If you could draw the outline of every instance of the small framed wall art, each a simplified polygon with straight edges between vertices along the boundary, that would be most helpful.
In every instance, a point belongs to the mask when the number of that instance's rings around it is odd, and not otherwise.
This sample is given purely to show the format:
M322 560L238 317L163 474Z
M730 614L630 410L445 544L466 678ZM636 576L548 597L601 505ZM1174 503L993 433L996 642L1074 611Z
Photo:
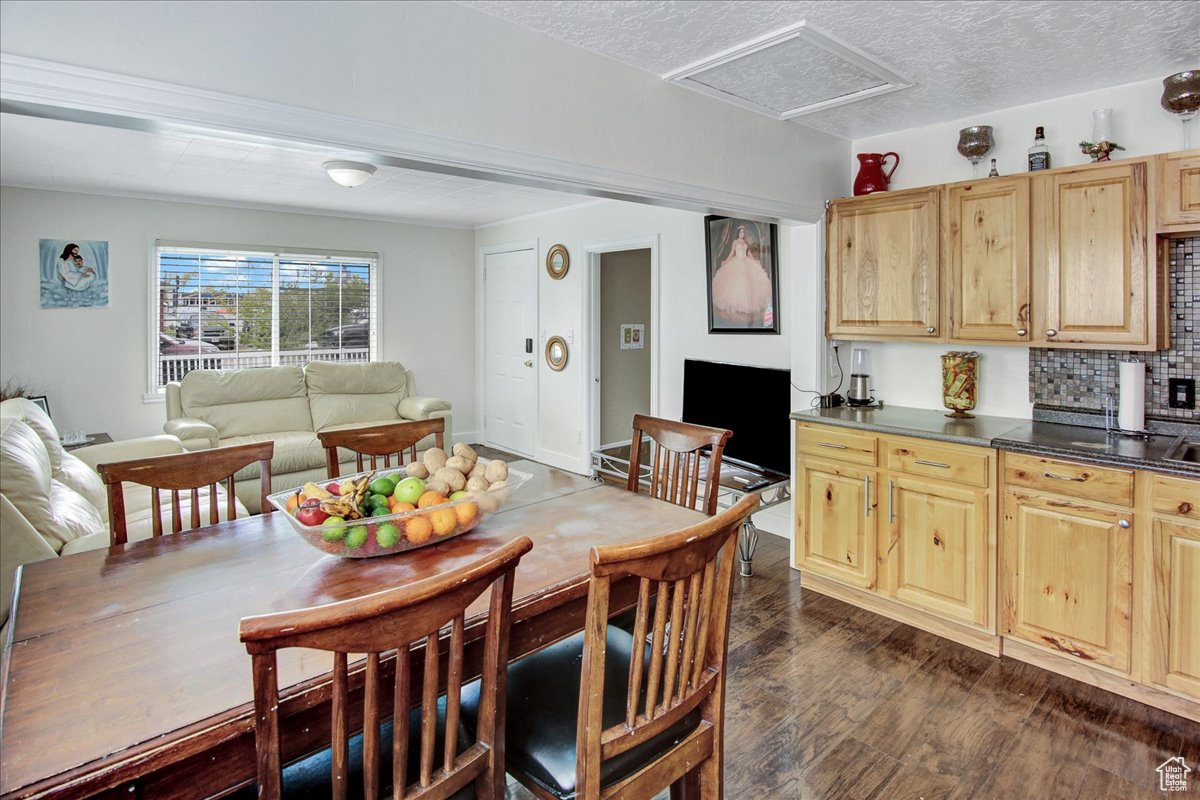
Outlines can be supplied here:
M39 246L40 297L42 308L65 308L104 307L109 305L108 241L40 239Z
M547 341L545 349L545 356L548 366L555 371L562 371L566 366L568 359L568 350L566 341L560 336L553 336Z
M551 278L558 280L562 279L568 272L570 260L568 252L564 244L555 244L548 250L546 258L546 269Z

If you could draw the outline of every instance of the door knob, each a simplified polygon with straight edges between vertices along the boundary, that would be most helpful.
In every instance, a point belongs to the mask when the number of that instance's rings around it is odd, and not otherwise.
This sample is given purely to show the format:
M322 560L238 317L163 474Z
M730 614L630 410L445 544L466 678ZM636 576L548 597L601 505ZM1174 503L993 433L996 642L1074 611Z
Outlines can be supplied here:
M1053 337L1057 335L1058 331L1054 329L1048 329L1046 332L1047 337Z
M928 326L930 327L927 327L927 333L932 334L934 334L936 329L932 326Z
M524 362L524 366L528 368L532 368L533 364L532 360L525 360Z
M1025 328L1021 328L1016 331L1017 336L1024 337L1027 335L1027 331Z

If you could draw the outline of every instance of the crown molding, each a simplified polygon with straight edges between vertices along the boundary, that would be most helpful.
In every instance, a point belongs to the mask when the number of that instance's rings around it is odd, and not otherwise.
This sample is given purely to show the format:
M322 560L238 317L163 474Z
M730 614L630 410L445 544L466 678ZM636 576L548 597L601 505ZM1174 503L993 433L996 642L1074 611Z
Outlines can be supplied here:
M389 165L612 199L669 206L705 213L734 213L770 221L816 222L823 209L607 169L601 167L267 101L0 53L0 111L152 132L172 131L267 143Z

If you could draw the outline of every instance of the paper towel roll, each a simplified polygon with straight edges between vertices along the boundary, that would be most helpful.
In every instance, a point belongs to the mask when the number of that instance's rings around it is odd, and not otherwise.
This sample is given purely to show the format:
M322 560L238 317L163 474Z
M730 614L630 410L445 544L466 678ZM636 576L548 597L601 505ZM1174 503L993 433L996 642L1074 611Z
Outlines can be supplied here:
M1130 431L1143 431L1145 427L1145 365L1140 361L1126 361L1119 364L1119 379L1118 428Z

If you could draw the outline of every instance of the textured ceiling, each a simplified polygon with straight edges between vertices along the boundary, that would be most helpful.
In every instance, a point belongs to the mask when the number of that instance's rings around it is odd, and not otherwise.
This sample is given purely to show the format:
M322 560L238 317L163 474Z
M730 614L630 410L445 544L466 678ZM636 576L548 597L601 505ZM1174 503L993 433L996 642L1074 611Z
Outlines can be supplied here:
M917 84L910 88L807 115L797 122L852 139L945 121L983 112L1166 75L1188 68L1200 68L1200 3L1193 0L1102 2L1005 2L998 0L967 2L898 2L819 0L737 2L664 0L466 0L463 4L599 54L662 75L802 20L866 52ZM793 73L779 69L763 75L764 97L805 97L813 92L809 87L785 85L798 80Z
M111 195L170 199L443 226L472 227L591 201L587 197L435 173L382 166L366 184L351 190L333 183L322 167L323 161L342 157L229 140L143 132L0 113L0 185Z

